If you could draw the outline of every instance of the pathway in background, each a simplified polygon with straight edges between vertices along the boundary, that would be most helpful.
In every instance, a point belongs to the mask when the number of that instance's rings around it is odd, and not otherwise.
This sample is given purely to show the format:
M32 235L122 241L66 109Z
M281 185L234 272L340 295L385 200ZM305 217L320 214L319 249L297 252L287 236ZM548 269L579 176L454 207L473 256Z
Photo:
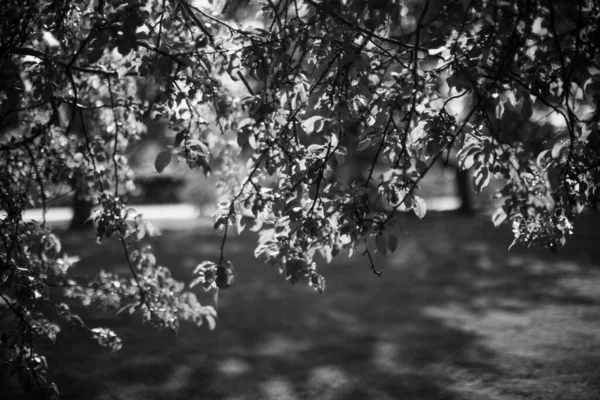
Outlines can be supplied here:
M212 207L206 207L202 209L192 204L166 204L164 205L128 205L128 208L132 208L144 216L144 219L157 224L166 223L178 220L190 220L202 217L212 217ZM458 209L460 205L460 199L454 196L440 196L426 199L428 211L450 211ZM68 222L72 218L73 212L70 207L58 207L54 208L49 208L46 213L46 221L49 223L57 223ZM25 211L24 220L41 220L43 217L43 209L32 209ZM0 213L0 218L4 218L4 213Z

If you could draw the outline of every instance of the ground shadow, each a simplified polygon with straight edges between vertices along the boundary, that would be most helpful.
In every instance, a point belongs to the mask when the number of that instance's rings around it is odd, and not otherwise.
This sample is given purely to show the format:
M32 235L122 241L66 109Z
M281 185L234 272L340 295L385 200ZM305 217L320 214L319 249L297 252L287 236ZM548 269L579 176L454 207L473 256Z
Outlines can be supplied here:
M317 399L488 399L551 398L592 399L600 392L595 376L600 369L600 354L594 349L599 339L598 285L600 277L595 260L595 229L584 228L561 254L517 249L507 252L511 233L506 229L495 230L488 221L451 215L434 215L418 224L408 219L403 227L411 235L401 237L399 250L391 257L375 259L386 270L382 278L371 275L367 261L359 256L338 259L321 270L328 280L328 290L320 296L304 285L290 287L277 272L251 259L254 236L233 237L227 251L237 268L236 286L219 294L219 323L215 332L186 325L176 334L152 329L128 318L110 318L94 309L82 309L91 325L109 325L122 335L126 347L116 354L103 351L73 328L62 333L48 357L54 376L65 398L74 399ZM198 261L217 256L220 240L206 229L188 230L165 231L164 237L153 244L159 260L165 260L177 278L187 280ZM77 274L84 279L99 268L125 269L117 246L108 245L101 247L87 246ZM78 239L67 239L66 247L79 246Z

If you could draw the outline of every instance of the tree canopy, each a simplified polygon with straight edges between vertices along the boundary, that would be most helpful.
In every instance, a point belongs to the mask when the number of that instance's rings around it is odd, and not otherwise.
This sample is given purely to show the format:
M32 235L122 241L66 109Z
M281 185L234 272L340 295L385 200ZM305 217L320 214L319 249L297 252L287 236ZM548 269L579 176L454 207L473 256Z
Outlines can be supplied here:
M231 286L235 269L227 257L226 236L248 227L259 234L254 256L277 269L292 283L304 280L320 292L326 288L315 255L327 262L342 252L360 250L374 273L381 274L371 257L374 252L393 253L399 239L386 228L396 225L401 211L425 217L426 203L417 193L420 183L437 161L456 157L461 168L472 171L474 189L481 191L494 179L499 187L493 224L511 223L515 244L540 245L554 250L564 245L573 231L573 220L585 207L596 208L600 197L600 152L597 103L600 99L600 2L593 0L563 1L541 0L340 0L332 1L298 0L207 1L169 0L3 0L0 5L0 205L0 299L14 323L0 334L0 362L17 370L27 384L53 396L58 391L45 377L46 359L35 351L36 341L56 338L59 320L78 325L114 351L122 347L119 337L108 329L89 326L62 301L65 297L133 313L158 326L177 328L180 319L215 328L216 308L201 304L191 289L198 284L211 291ZM157 174L174 162L220 176L221 198L213 223L223 239L218 260L199 260L192 283L177 282L143 242L156 231L126 204L134 183L126 149L144 138L150 120L167 123L173 139L155 159ZM119 240L130 269L129 277L102 271L90 282L77 282L68 275L78 257L62 253L60 238L45 221L24 220L24 211L33 207L49 208L68 186L99 206L93 217L98 240ZM344 181L336 171L362 153L371 161L363 174Z

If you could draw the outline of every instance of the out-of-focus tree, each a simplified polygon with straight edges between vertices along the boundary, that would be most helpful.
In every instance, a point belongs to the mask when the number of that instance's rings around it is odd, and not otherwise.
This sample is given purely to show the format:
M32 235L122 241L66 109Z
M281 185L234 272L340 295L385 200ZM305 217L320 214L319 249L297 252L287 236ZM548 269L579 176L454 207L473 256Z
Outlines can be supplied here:
M554 250L564 244L573 231L573 218L587 206L596 207L599 196L600 149L598 131L600 8L599 1L502 0L344 0L321 2L314 0L267 0L223 2L176 0L6 0L0 3L0 209L0 300L15 323L0 334L1 364L12 366L30 386L51 394L56 390L45 378L46 360L34 350L36 341L56 338L58 318L86 329L102 344L116 350L122 343L110 329L88 327L61 299L66 296L120 311L138 312L151 323L176 329L181 319L215 327L215 309L199 303L189 288L200 283L207 291L231 286L235 270L226 255L226 240L231 229L243 230L247 224L259 234L255 257L278 268L293 284L303 279L322 292L326 284L313 257L318 254L328 261L343 249L353 253L360 245L373 272L379 274L370 255L393 252L399 243L391 230L400 212L414 212L420 219L426 214L426 202L414 192L435 163L456 154L460 168L471 172L473 188L481 192L493 177L499 182L501 205L492 218L495 226L507 221L513 226L514 244L541 245ZM145 136L147 118L166 124L175 137L154 160L158 173L176 161L221 176L222 201L215 215L215 228L221 232L224 242L218 259L200 262L190 285L175 281L142 241L154 230L125 204L134 178L128 163L126 150ZM94 218L98 241L111 238L120 241L132 275L126 278L103 270L90 282L75 282L67 273L77 258L62 253L60 240L45 221L25 221L25 209L51 206L58 187L76 182L83 198L99 206ZM342 180L337 173L349 154L369 154L370 163L361 175ZM235 22L239 7L257 11L252 24ZM554 129L530 128L540 113L550 114ZM247 160L246 168L239 167L241 149Z

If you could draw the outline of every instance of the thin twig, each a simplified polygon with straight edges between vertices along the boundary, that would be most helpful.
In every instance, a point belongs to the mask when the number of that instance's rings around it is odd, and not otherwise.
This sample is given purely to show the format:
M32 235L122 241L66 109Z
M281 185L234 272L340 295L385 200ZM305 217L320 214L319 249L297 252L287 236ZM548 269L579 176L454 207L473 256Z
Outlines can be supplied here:
M364 241L365 245L365 250L362 255L367 255L370 263L370 267L374 275L380 276L383 274L383 270L377 270L367 243L367 239L365 237Z

